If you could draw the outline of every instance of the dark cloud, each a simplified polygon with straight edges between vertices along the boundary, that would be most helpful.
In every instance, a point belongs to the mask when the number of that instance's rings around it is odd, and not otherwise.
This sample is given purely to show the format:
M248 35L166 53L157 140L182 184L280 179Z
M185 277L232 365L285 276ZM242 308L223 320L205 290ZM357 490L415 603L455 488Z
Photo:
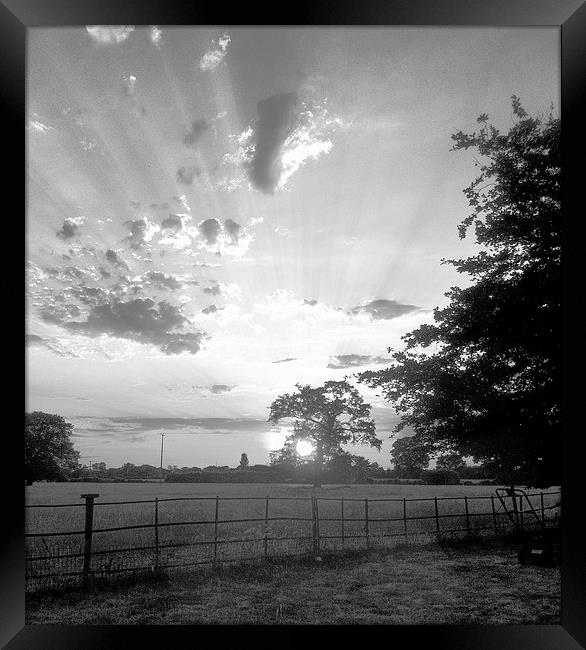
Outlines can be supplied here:
M210 387L210 391L215 394L218 394L231 391L234 387L234 386L225 385L221 384L215 384Z
M218 307L214 304L212 304L202 309L201 312L205 314L209 314L214 313L223 309L225 308L221 307Z
M189 147L195 147L202 136L210 127L205 119L199 119L192 122L191 129L184 134L184 143Z
M130 235L125 239L131 241L131 248L138 248L142 247L145 241L145 236L147 232L147 221L144 219L133 220L129 220L123 223L130 230Z
M216 244L218 236L221 232L221 225L219 221L214 218L210 218L199 223L198 228L200 232L204 237L208 244Z
M49 305L40 310L39 315L41 319L48 323L61 325L65 321L69 319L78 317L81 313L79 309L76 305L67 305L53 306Z
M106 259L111 263L116 266L127 269L129 268L125 261L119 256L117 252L112 249L108 249L105 254Z
M187 321L180 309L162 300L156 306L154 300L148 299L136 299L126 302L115 302L94 306L85 322L61 322L63 326L71 331L83 334L90 337L95 337L105 334L116 337L154 345L167 354L175 354L186 351L193 353L198 352L205 334L200 332L186 333L173 331L185 327Z
M55 234L60 238L64 240L72 238L77 235L78 231L78 227L72 220L66 219L63 224L60 230Z
M98 287L78 286L70 289L69 293L77 298L82 303L86 305L94 305L103 303L108 297L107 292Z
M281 176L282 167L279 154L281 147L294 128L296 119L297 94L293 92L274 95L258 102L258 118L255 130L255 145L254 154L248 165L249 179L254 187L264 193L273 194Z
M286 359L282 359L271 362L273 363L283 363L293 361L297 359L295 358L284 358Z
M314 306L318 304L318 300L314 299L310 300L306 299L304 299L303 304L311 306Z
M351 309L350 313L355 314L366 313L370 314L372 318L376 320L381 319L392 319L417 310L419 307L407 304L401 304L393 300L380 299Z
M240 232L242 227L238 223L231 219L226 219L224 222L225 231L229 236L232 244L237 244L238 242Z
M184 285L172 275L167 275L161 272L149 271L145 277L145 281L152 286L160 289L175 290L180 288Z
M329 368L341 369L376 364L389 364L390 360L383 357L373 357L368 355L348 354L346 355L337 355L330 357L330 360L327 366Z
M191 185L196 177L198 177L201 175L201 171L198 167L194 167L186 168L184 165L177 170L176 175L176 180L180 183L186 185Z
M25 334L25 345L29 345L42 344L45 342L45 339L37 335L31 334Z
M78 434L97 433L104 435L111 434L127 441L129 433L137 434L165 430L171 431L175 430L182 431L193 428L192 434L203 433L217 433L221 434L228 433L240 434L244 431L268 431L272 425L267 421L259 419L231 418L151 418L129 417L99 418L91 416L77 416L75 427Z
M181 231L183 227L183 223L181 217L175 214L168 214L170 215L161 222L161 228L165 231L169 231L175 233L175 234Z

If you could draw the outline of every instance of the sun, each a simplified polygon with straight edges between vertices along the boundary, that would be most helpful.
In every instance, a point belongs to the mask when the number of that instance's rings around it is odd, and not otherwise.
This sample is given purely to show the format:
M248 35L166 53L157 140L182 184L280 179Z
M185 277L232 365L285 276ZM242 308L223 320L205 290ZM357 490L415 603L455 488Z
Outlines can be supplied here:
M297 442L296 449L297 453L301 456L306 456L310 455L313 451L314 447L312 443L306 440L300 440Z

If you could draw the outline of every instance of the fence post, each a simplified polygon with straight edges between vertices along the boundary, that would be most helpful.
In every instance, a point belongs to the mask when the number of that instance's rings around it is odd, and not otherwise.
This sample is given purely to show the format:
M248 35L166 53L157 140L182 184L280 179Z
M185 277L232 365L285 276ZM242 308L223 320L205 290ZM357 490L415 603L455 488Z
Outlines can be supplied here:
M404 530L405 542L409 541L408 540L407 525L407 515L406 498L403 498L403 514Z
M268 527L269 505L269 497L267 494L266 498L265 509L265 522L264 545L264 556L266 560L268 556Z
M80 496L85 499L85 519L84 542L84 553L83 576L83 582L85 586L89 585L91 576L91 557L93 526L93 517L94 499L100 496L96 493L80 494Z
M341 501L341 527L342 547L346 546L345 545L345 529L344 508L344 499L342 496Z
M544 503L544 495L542 491L540 494L540 502L541 508L542 522L545 522Z
M159 509L158 499L156 496L155 501L154 523L155 539L155 570L158 571L160 562L159 535L158 519Z
M497 523L496 512L495 507L494 496L491 495L491 503L492 513L493 523L495 534L497 531Z
M524 522L523 505L523 501L521 497L519 500L519 514L520 528L522 532L524 529Z
M471 535L470 534L470 522L469 515L468 500L467 496L464 496L465 505L466 523L467 536Z
M213 560L215 565L217 561L217 553L218 531L218 525L219 503L219 496L216 496L215 505L214 533L214 556Z
M366 497L365 502L365 528L366 544L366 548L369 549L370 548L369 527L369 513L368 500Z
M319 536L319 516L317 498L318 497L312 496L312 520L313 524L312 528L313 534L313 550L314 556L318 556L320 551Z
M438 501L437 497L438 496L434 497L435 513L436 525L436 529L437 533L440 533L440 523L439 518Z

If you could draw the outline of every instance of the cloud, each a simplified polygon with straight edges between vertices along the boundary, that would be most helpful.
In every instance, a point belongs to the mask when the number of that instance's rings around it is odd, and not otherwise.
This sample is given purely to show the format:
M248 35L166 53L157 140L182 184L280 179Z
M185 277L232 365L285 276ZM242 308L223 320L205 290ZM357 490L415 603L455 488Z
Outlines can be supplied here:
M368 355L350 354L345 355L336 355L331 357L327 367L330 368L342 369L347 368L363 366L375 364L389 364L390 360L383 357L373 357Z
M215 384L210 387L210 391L215 394L218 394L227 392L231 391L234 387L235 386L231 386L222 384Z
M198 166L193 166L189 168L182 166L177 170L176 175L176 180L180 183L186 185L191 185L196 177L198 177L201 175L201 171Z
M168 275L161 272L153 271L149 271L144 277L145 282L150 285L160 289L164 289L172 291L179 289L183 286L182 282L172 275Z
M226 33L219 38L217 43L218 47L207 51L200 60L199 65L199 69L203 71L209 71L213 70L222 62L226 55L229 46L231 42L230 36ZM214 40L211 44L215 45Z
M209 252L214 252L219 255L226 255L234 257L242 257L248 250L252 241L254 240L254 235L232 219L226 219L223 224L216 218L211 218L200 222L197 227L197 229L201 237L198 243L199 248L203 248Z
M280 93L258 102L258 119L255 131L255 138L254 153L248 165L249 177L254 187L265 193L273 193L279 182L282 171L282 166L279 154L281 147L294 128L295 110L297 99L297 93Z
M203 135L210 127L205 119L199 119L192 122L191 129L184 134L184 143L189 147L195 147L200 139Z
M85 322L61 322L62 326L73 332L83 334L89 337L97 337L105 334L113 337L131 340L141 343L154 345L166 354L177 354L185 351L194 354L200 350L202 342L206 335L201 332L184 332L176 331L187 326L187 319L180 309L162 300L157 305L150 298L143 299L138 298L127 302L114 302L93 306Z
M170 215L161 222L161 227L164 232L179 233L183 228L183 220L181 215L175 214L168 214Z
M273 361L271 362L275 364L279 363L283 363L287 362L294 361L297 359L295 358L286 358L282 359Z
M272 194L285 187L290 177L303 165L307 162L329 152L333 146L332 137L335 131L343 126L342 120L331 116L327 108L325 99L316 101L308 91L301 94L293 92L274 95L258 102L257 111L258 117L255 123L251 125L239 136L232 136L238 147L235 153L224 155L223 166L239 165L246 171L252 187L266 194ZM230 179L224 179L223 183L226 190L241 183L238 177Z
M176 418L162 417L158 418L130 417L112 417L77 416L72 418L77 435L99 434L100 438L109 434L125 441L132 440L138 440L137 436L141 433L160 432L161 430L198 434L239 434L246 432L268 431L271 425L264 419L230 418Z
M105 254L106 260L114 265L125 269L129 268L125 261L121 258L117 252L112 249L108 249ZM110 275L107 271L105 277L109 277Z
M44 307L38 312L41 319L48 323L60 325L67 319L75 318L81 315L81 310L75 305L70 304L66 305L48 305Z
M140 248L142 247L151 240L155 233L160 231L160 227L153 223L149 222L147 218L143 217L142 219L125 221L124 224L130 231L130 235L125 240L130 242L131 248Z
M77 234L78 230L78 226L68 220L65 220L61 229L56 233L57 237L64 239L68 239L73 237Z
M198 224L198 228L199 232L203 235L207 244L216 244L219 236L222 230L221 224L218 220L214 218L210 218L203 221Z
M214 304L212 304L202 309L201 312L205 314L211 314L221 310L225 308L221 307L218 307Z
M226 219L224 222L224 229L228 234L231 240L231 243L238 244L239 234L241 230L241 225L231 219Z
M132 26L98 26L86 26L86 30L93 40L98 43L103 45L120 43L126 41L135 28Z
M75 237L78 233L78 227L85 222L85 217L78 217L76 218L71 218L65 219L63 224L60 230L56 232L57 237L66 240Z
M353 314L369 314L373 320L383 319L387 320L399 317L419 309L419 307L408 304L401 304L394 300L379 299L353 308L349 312Z
M49 350L55 354L62 357L71 357L76 355L69 353L54 339L48 339L32 334L25 334L25 347L43 347Z

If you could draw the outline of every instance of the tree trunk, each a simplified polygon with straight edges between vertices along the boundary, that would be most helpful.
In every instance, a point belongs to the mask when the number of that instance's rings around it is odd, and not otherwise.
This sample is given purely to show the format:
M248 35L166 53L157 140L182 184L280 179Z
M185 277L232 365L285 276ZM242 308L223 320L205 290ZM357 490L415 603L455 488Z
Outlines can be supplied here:
M316 450L315 465L314 488L322 488L322 480L323 458L323 449L321 444L317 442Z

